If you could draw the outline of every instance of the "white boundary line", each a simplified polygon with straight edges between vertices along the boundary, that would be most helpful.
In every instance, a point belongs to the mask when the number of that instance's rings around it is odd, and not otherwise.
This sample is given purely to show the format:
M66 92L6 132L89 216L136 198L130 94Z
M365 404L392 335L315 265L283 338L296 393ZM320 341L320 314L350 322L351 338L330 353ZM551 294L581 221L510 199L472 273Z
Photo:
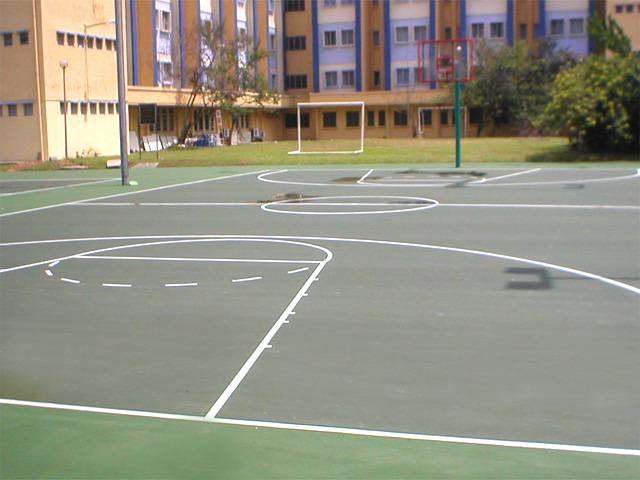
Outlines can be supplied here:
M445 188L449 185L454 184L459 182L453 181L447 184L439 183L414 184L410 185L405 184L358 182L350 184L337 183L304 182L276 180L266 177L288 172L312 172L315 170L305 169L282 169L284 170L272 171L262 173L257 176L258 180L265 182L272 183L291 185L322 186L333 187L374 187L387 188L391 187L414 188L432 187L435 188ZM580 184L613 181L630 179L640 177L640 168L633 174L621 176L590 179L572 179L553 181L525 182L515 183L497 183L493 184L468 182L465 186L474 187L492 187L515 186L531 186L561 184ZM340 172L350 170L348 169L327 169L321 171L331 171ZM566 169L556 169L559 170L568 170ZM555 169L548 169L552 171Z
M80 200L45 206L11 212L0 214L0 218L3 217L21 214L28 213L80 203L87 201L92 201L125 196L154 191L191 185L213 181L224 180L243 176L254 175L264 172L268 172L268 170L261 170L257 171L254 171L218 177L204 179L167 185L145 189L126 192Z
M470 182L468 183L472 184L485 183L491 181L517 176L523 175L540 171L542 168L533 168L533 169L522 171L517 172L503 175L494 177L484 178Z
M73 181L77 181L81 180L85 181L110 180L119 180L118 177L109 178L105 177L81 178L68 178L70 177L62 178L36 178L26 179L28 178L15 179L0 177L0 183L23 182L44 182Z
M131 288L132 284L111 283L102 283L102 286L105 287L125 288Z
M66 206L119 206L123 207L138 206L215 206L256 206L261 204L258 202L181 202L123 202L80 202L76 203L71 203Z
M435 207L439 204L436 200L419 197L387 196L332 196L330 197L316 197L309 199L305 203L301 203L299 199L290 199L271 202L263 204L259 207L264 211L283 214L304 215L356 215L397 213L424 210ZM403 199L422 202L418 204L399 204L403 206L410 206L410 208L406 208L382 210L339 211L329 211L325 212L311 211L297 211L272 208L275 206L302 206L326 206L338 205L343 206L361 206L378 205L378 203L350 203L346 202L330 203L314 202L318 200L337 199L352 199L376 198L380 199L387 198L398 200ZM386 205L393 206L393 204L384 204Z
M163 285L166 287L170 287L168 288L175 287L185 287L198 286L198 283L196 282L192 282L190 283L167 283Z
M68 185L49 187L42 188L22 191L7 193L0 194L0 198L31 193L48 191L53 190L83 186L98 184L103 183L112 182L120 179L114 178L112 179L106 179L94 181L79 183ZM1 179L0 183L2 183Z
M543 209L585 209L590 210L594 209L621 210L636 210L640 209L640 206L620 205L574 205L566 204L562 205L544 204L467 204L445 203L439 203L438 207L454 207L497 208L530 208L534 209L538 208Z
M626 456L640 456L640 450L619 448L585 446L565 444L529 442L435 435L337 427L262 421L204 417L156 412L84 406L44 402L39 402L0 398L0 404L14 406L72 411L88 413L138 417L180 421L187 421L258 428L265 428L358 436L425 441L496 447L503 447L546 450Z

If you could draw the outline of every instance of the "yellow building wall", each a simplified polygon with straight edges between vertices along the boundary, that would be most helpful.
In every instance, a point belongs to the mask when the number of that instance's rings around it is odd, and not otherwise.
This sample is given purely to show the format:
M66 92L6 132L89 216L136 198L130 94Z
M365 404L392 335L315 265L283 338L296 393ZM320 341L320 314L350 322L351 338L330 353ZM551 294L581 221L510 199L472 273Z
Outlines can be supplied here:
M0 151L0 161L36 161L42 157L42 141L40 125L40 113L37 59L37 38L33 13L34 5L31 1L11 0L2 0L0 4L0 32L12 32L13 45L9 47L0 42L0 101L2 112L0 119ZM17 116L9 117L6 103L17 103ZM33 115L24 116L23 102L31 102L33 106ZM21 45L18 35L19 31L28 31L28 44Z
M287 89L295 93L301 93L305 91L312 91L314 87L312 44L313 46L311 8L309 1L307 7L304 11L285 12L286 19L285 30L285 36L306 36L306 41L307 49L299 51L285 51L286 63L286 75L307 75L307 89Z
M611 15L614 19L622 28L631 41L633 51L637 51L640 50L640 2L636 2L620 0L607 0L606 5L606 11L607 15ZM616 5L624 5L623 12L621 13L616 13ZM633 5L633 12L626 12L626 6L630 4Z

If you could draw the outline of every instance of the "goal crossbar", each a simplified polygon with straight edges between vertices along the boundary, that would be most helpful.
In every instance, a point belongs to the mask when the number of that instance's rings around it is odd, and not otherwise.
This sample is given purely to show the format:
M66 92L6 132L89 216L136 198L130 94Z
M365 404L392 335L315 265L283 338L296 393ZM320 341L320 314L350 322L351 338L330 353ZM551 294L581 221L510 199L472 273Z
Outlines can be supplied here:
M298 148L297 150L288 152L289 155L322 155L359 154L363 153L364 147L365 102L361 101L344 101L340 102L302 102L297 104L297 132ZM350 106L357 106L361 108L360 123L360 148L356 150L328 151L309 151L311 152L302 151L301 115L301 109L306 108L331 107L347 107Z

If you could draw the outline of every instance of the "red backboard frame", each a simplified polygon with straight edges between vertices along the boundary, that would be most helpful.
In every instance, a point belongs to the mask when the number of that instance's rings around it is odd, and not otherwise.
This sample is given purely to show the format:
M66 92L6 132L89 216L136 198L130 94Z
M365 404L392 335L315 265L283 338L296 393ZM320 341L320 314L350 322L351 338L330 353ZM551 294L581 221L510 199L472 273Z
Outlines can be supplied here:
M417 82L426 84L435 83L468 82L475 79L476 63L476 51L474 38L456 38L445 40L422 40L417 42L418 68Z

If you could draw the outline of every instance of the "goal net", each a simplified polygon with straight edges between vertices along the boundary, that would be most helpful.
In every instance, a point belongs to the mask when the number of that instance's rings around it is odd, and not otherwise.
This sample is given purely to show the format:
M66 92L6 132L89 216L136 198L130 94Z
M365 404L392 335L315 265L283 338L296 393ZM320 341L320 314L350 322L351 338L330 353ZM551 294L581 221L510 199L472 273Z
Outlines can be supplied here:
M364 149L365 103L361 101L351 101L349 102L309 102L297 104L297 150L287 152L291 155L324 155L361 154ZM315 140L303 140L303 128L315 130L315 135L311 135Z

